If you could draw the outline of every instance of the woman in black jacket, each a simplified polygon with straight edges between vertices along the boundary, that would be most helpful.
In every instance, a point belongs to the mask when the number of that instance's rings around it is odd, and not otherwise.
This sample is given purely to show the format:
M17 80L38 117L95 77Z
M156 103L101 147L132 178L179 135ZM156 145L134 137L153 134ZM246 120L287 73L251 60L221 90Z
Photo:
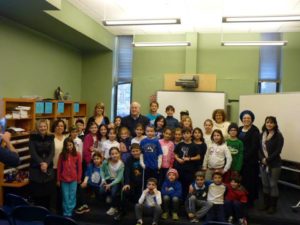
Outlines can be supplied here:
M90 126L94 121L97 125L99 129L101 124L102 125L103 124L108 126L110 123L109 119L106 115L105 117L105 108L104 103L97 103L94 108L94 115L89 118L87 122L87 124L85 130L85 135L88 134Z
M270 116L265 118L265 122L262 128L261 141L261 148L259 152L260 166L261 175L263 187L264 199L264 205L263 209L268 211L269 214L272 214L276 212L277 202L279 194L278 187L278 180L280 176L281 168L281 159L280 155L284 144L284 139L282 135L278 129L278 126L276 117Z
M50 204L55 188L55 179L53 167L54 147L54 136L48 134L48 125L46 120L40 120L37 124L37 132L30 135L29 148L31 158L29 170L30 189L33 200L36 205L40 205L50 209Z

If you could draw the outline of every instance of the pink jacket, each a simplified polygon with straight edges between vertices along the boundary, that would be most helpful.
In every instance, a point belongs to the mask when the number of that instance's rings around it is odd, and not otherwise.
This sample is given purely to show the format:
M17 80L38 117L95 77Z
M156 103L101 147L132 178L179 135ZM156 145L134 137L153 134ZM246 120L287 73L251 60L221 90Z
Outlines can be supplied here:
M94 144L94 140L92 134L87 134L84 139L83 146L83 159L87 165L89 165L91 161L92 151L90 149Z
M80 154L78 151L76 156L72 156L71 154L68 154L68 156L66 160L63 160L61 154L59 157L57 168L57 177L58 181L67 182L72 182L77 181L78 183L81 181L82 171L82 162Z
M162 163L161 168L171 168L173 167L174 159L174 149L175 147L173 142L171 141L165 141L164 139L160 139L159 142L161 146L163 153L162 159Z

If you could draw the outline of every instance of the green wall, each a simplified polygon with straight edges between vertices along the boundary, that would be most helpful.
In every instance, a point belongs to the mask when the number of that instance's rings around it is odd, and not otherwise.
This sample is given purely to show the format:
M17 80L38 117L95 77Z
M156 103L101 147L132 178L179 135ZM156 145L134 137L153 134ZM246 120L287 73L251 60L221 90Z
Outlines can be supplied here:
M0 17L0 75L1 79L0 84L0 96L5 97L20 97L26 95L37 95L46 98L53 98L54 90L60 85L62 90L71 94L73 100L81 100L81 55L79 51L72 48L29 29Z

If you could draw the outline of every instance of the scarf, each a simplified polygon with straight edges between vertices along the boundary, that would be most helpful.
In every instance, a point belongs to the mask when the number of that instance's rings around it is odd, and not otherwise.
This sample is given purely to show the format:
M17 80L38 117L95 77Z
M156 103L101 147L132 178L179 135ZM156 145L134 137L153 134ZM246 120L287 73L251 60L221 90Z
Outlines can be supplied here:
M262 147L263 153L266 159L268 158L268 152L266 146L266 142L270 140L273 136L274 135L274 131L272 131L268 133L265 130L262 136ZM266 167L266 171L269 172L269 168L267 164Z

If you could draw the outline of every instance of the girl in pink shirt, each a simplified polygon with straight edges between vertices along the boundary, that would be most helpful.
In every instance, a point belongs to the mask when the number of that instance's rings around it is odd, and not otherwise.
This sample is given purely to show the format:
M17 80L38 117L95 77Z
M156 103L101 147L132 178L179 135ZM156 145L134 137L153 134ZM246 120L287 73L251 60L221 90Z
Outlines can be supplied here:
M161 186L165 179L166 174L169 168L173 168L174 158L174 147L175 149L174 143L170 140L172 140L172 130L169 128L165 128L163 131L163 138L159 140L159 142L161 146L163 152L161 170L160 168L159 182L159 186Z

